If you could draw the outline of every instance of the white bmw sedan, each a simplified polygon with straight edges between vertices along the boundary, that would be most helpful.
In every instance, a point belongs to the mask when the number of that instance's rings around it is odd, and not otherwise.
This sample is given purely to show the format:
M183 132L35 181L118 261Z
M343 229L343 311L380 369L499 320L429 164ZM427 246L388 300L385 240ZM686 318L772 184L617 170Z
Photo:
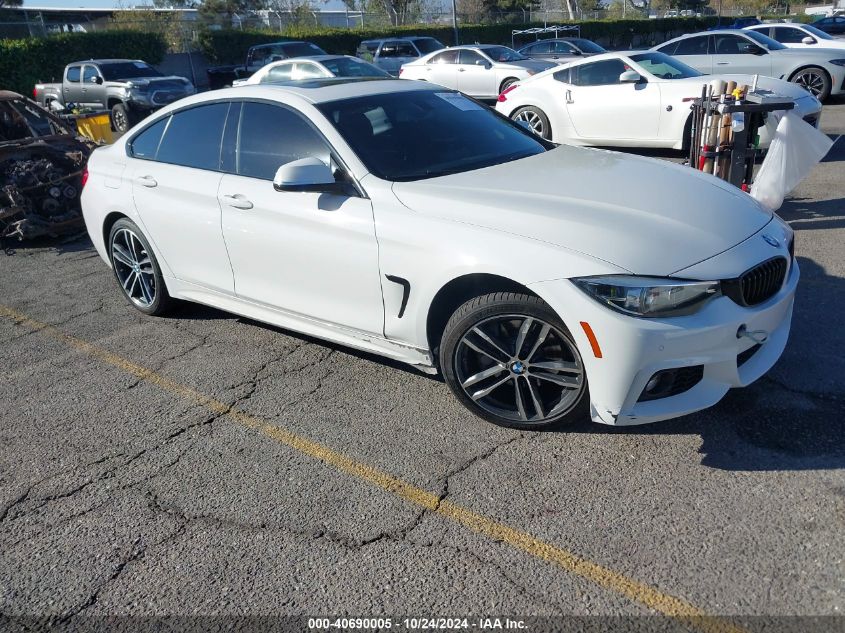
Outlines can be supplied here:
M432 373L439 370L458 399L481 417L498 424L531 429L579 420L585 416L610 425L637 424L686 414L716 404L730 388L749 384L773 366L787 343L798 273L790 227L746 194L720 180L675 164L599 150L553 145L457 92L412 81L323 79L292 86L247 86L193 96L158 111L114 144L92 152L81 202L88 232L128 302L146 315L161 315L175 298L202 303L281 327L406 362Z
M542 73L510 87L499 96L496 108L500 113L528 126L539 136L555 142L581 145L686 149L689 143L691 119L690 100L701 95L702 86L716 78L752 86L754 79L751 75L716 75L706 76L676 59L655 51L633 51L598 55ZM797 84L768 77L758 77L758 90L794 100L796 113L812 125L818 125L822 108L821 102ZM760 128L760 142L765 147L770 141L766 128Z
M556 66L558 62L531 59L505 46L491 45L466 45L440 50L403 65L400 71L400 78L427 81L452 89L458 90L473 97L483 99L493 99L513 83Z

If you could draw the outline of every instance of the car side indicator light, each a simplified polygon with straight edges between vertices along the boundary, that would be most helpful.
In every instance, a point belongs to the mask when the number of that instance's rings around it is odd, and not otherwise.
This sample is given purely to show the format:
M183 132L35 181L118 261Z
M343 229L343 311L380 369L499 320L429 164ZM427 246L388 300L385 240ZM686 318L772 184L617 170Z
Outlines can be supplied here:
M589 323L582 321L580 324L591 346L593 353L595 357L600 359L603 357L601 349L596 337Z

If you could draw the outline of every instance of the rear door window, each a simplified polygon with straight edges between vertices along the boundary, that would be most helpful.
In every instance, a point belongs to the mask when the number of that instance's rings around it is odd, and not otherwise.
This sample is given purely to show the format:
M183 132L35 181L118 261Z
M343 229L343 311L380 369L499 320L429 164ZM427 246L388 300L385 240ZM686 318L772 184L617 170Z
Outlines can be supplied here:
M662 52L678 56L689 55L708 55L708 44L709 36L698 36L681 40L678 42L674 52L670 53L664 50Z
M216 171L220 169L220 150L224 124L229 107L229 103L213 103L178 112L172 116L156 155L156 161L200 169Z
M436 55L430 59L427 63L430 64L453 64L457 63L458 54L458 50L451 50Z
M150 160L155 160L160 141L170 117L165 117L144 130L131 141L130 148L130 154L135 158Z
M66 81L74 83L79 83L81 76L81 66L71 66L67 68Z

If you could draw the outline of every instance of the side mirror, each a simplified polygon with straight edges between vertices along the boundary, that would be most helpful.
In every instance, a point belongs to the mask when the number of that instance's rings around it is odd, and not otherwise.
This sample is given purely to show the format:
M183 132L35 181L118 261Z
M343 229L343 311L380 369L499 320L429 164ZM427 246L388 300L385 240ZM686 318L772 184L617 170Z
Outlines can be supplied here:
M315 158L305 158L284 164L277 169L273 182L275 191L292 192L307 192L340 193L346 190L346 184L336 182L331 168L320 160Z
M95 84L100 85L103 83L103 79L99 76L95 76L90 79L91 83Z
M765 54L765 50L755 44L749 43L745 43L740 46L740 52L744 54L762 55Z
M641 75L635 71L629 70L620 74L619 79L619 83L639 83L642 79Z
M284 57L280 55L276 54L272 55L271 54L270 61L273 62L280 61L284 59Z
M802 39L802 43L806 45L811 45L816 43L816 41L813 37L807 36Z
M479 59L475 61L475 65L480 66L481 66L488 69L492 67L491 66L487 61Z

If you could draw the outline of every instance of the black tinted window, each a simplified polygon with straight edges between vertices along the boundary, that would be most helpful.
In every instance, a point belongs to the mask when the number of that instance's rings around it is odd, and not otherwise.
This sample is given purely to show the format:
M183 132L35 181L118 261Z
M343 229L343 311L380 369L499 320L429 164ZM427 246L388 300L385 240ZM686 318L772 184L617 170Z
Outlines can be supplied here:
M420 38L413 40L417 48L423 54L427 54L444 48L444 44L433 38Z
M537 44L531 45L525 48L520 51L524 54L534 54L549 53L551 52L553 43L551 42L542 42Z
M624 63L618 59L611 59L593 63L589 63L571 68L571 83L575 85L586 86L606 85L619 83L619 76L628 69Z
M110 81L116 81L137 78L158 77L162 74L144 62L136 61L131 62L118 62L105 64L101 64L100 69L105 80Z
M76 83L80 81L81 68L77 66L72 66L67 69L67 74L66 79L68 82L72 82Z
M170 117L166 117L147 128L134 138L130 147L130 152L133 157L153 160L155 159L162 134Z
M674 51L670 53L667 51L661 49L662 52L675 55L704 55L708 54L708 40L709 36L701 36L697 37L693 37L678 41L677 46Z
M243 176L272 180L278 168L286 163L309 157L317 158L330 165L330 149L320 135L307 123L303 117L286 108L264 103L244 103L241 118L237 164L237 173Z
M417 90L358 97L317 105L372 173L388 180L408 181L467 171L512 161L546 151L546 146L532 134L457 92L446 91L440 92Z
M799 29L790 27L774 27L774 39L782 43L802 43L802 41L805 37L809 37L809 35Z
M197 107L174 114L161 142L156 159L161 162L208 170L219 170L220 146L224 123L229 105L228 103L217 103Z

